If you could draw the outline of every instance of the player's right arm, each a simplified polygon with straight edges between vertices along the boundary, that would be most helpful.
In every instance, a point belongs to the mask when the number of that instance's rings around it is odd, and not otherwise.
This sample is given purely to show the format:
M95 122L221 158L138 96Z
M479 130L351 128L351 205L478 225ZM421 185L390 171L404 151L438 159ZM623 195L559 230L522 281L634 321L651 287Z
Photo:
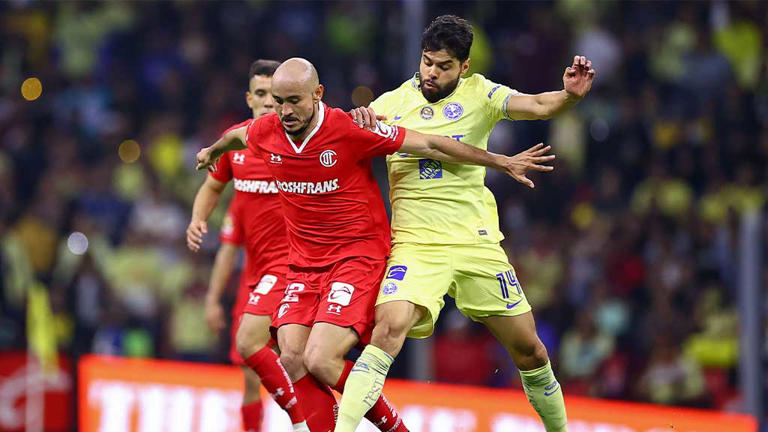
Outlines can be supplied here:
M241 150L246 148L247 130L247 125L239 128L229 130L218 140L212 145L201 150L197 154L197 170L207 168L215 171L215 163L223 154L229 151Z
M193 204L192 217L189 225L187 229L187 244L189 249L195 252L199 250L203 239L203 235L207 233L207 220L213 210L217 204L221 194L225 187L226 183L219 181L208 175L205 181L198 191Z
M551 171L554 167L542 164L552 161L556 156L545 154L552 148L541 143L511 157L488 152L450 138L434 135L424 134L405 128L406 134L402 146L398 151L402 153L409 153L445 161L485 166L504 172L519 182L533 188L533 182L525 176L528 171L537 171L544 172Z

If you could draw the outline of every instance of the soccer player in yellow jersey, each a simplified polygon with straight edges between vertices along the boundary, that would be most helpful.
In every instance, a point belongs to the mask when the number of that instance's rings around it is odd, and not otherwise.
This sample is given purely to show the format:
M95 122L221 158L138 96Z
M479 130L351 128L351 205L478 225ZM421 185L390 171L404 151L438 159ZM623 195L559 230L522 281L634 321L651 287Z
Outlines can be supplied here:
M567 431L566 409L561 389L552 371L546 349L537 335L531 308L512 267L499 243L502 239L494 197L484 185L484 167L449 163L403 154L387 156L392 210L393 247L376 305L376 322L371 343L362 353L347 381L341 403L336 432L352 432L372 403L378 399L390 366L407 337L423 338L431 335L446 293L454 298L458 309L469 318L483 323L507 350L520 371L525 393L549 432ZM370 125L373 114L386 116L388 122L424 133L444 135L485 150L494 124L503 119L547 119L567 109L584 97L591 87L595 72L587 58L576 56L572 65L564 69L564 90L531 95L523 94L503 85L497 84L478 74L464 77L470 65L469 53L473 36L471 25L461 18L449 15L436 18L423 33L420 72L396 89L382 95L371 104L371 110L357 109L355 117Z

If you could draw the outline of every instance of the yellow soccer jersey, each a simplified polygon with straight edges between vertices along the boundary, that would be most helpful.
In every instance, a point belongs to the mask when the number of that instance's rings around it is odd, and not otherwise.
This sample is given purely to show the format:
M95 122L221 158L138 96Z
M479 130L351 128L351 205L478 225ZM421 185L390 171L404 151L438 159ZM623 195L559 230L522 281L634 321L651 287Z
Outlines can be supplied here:
M499 229L497 208L493 195L484 185L485 167L449 163L398 153L387 156L392 214L393 243L446 244L464 244L497 243L504 238ZM386 115L388 123L426 133L446 136L485 150L490 133L497 122L507 117L505 110L506 100L517 92L505 86L496 84L479 74L461 80L453 94L435 103L429 103L423 96L419 88L417 75L394 90L383 94L370 105L377 114Z

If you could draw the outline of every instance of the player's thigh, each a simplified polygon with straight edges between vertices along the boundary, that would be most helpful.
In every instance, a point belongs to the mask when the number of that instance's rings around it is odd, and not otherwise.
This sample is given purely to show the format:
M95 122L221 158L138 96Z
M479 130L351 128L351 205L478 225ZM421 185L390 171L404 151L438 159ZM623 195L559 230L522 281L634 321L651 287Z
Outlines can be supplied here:
M530 312L531 308L520 283L502 248L497 244L455 246L454 251L454 274L456 286L455 292L451 293L455 298L457 307L463 314L476 321L482 321L485 317L496 316L504 316L509 317L521 315Z
M272 320L270 316L266 315L256 315L249 313L243 313L236 335L236 343L238 351L242 356L246 358L266 346L270 339L270 327Z
M324 359L333 359L342 358L353 347L359 342L359 336L351 327L343 327L329 323L323 322L318 322L312 328L306 344L305 353L305 358Z
M412 327L408 333L408 337L421 338L427 337L433 333L435 323L444 304L444 296L447 292L451 284L451 269L448 249L443 246L437 246L410 244L395 244L388 262L386 273L381 283L377 301L377 314L383 305L394 302L410 307L401 302L406 302L414 305L419 312L420 318Z

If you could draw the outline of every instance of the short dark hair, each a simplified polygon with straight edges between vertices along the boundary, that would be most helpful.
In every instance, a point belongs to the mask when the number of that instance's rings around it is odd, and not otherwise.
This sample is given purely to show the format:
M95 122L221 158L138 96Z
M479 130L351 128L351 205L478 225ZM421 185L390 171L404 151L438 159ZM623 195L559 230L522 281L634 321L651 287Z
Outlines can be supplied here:
M468 59L473 40L473 30L471 24L465 20L454 15L442 15L433 20L423 33L422 38L422 51L437 51L444 49L450 54L454 56L462 62Z
M249 72L249 80L258 75L264 76L271 77L280 64L280 62L272 60L258 59L251 64Z

